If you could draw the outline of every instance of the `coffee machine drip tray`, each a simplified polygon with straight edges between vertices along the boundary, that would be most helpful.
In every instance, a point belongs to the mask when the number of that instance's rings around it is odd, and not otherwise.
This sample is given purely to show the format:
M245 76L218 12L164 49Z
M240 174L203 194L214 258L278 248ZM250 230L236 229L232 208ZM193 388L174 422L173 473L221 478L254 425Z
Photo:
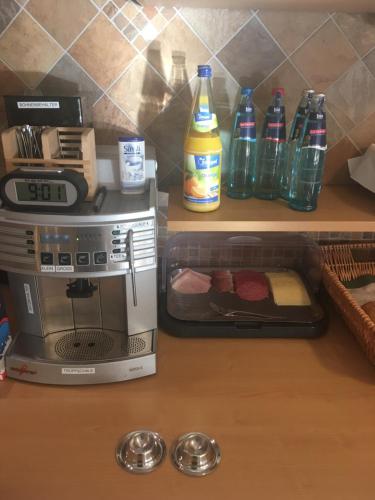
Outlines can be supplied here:
M111 367L118 369L112 370L113 376L113 381L124 380L124 371L128 371L126 379L139 377L142 370L144 376L155 372L155 358L154 347L156 334L155 330L128 336L121 332L97 329L83 328L81 329L64 331L50 334L44 338L34 335L18 335L8 353L8 369L12 377L41 383L48 372L49 383L60 384L84 384L108 382L108 374Z

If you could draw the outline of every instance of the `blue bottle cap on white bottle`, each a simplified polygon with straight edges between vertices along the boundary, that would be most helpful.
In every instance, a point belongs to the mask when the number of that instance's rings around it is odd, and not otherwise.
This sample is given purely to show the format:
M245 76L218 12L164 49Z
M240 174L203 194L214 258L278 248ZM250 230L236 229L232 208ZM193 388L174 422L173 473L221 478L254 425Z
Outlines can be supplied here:
M210 65L198 65L198 77L211 77L212 75L212 70Z
M243 87L241 90L241 95L251 96L253 93L253 88L247 87Z
M119 138L118 136L118 141L123 142L142 142L144 141L144 137L139 137L141 136L136 137L132 136L129 137L125 136L120 136Z

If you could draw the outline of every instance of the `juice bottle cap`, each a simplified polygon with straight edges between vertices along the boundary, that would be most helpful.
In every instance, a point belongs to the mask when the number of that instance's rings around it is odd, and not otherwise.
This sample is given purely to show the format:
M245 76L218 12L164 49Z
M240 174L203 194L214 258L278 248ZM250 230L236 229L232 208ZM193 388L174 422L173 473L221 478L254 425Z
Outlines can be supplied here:
M198 77L211 77L212 75L212 70L210 65L198 65Z
M276 87L278 88L273 88L272 91L272 96L276 95L276 93L278 93L282 96L285 96L285 89L282 87Z

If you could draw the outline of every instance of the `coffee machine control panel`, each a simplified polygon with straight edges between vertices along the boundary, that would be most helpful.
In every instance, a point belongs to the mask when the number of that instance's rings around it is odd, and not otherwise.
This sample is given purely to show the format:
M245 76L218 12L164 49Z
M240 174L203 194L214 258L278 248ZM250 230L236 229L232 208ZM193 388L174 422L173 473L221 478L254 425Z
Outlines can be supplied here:
M103 275L121 272L125 273L130 272L132 267L136 271L148 269L156 267L156 236L155 217L123 222L117 224L61 226L37 225L33 226L27 225L2 224L0 228L0 267L6 270L46 274L64 273L77 275L86 273Z

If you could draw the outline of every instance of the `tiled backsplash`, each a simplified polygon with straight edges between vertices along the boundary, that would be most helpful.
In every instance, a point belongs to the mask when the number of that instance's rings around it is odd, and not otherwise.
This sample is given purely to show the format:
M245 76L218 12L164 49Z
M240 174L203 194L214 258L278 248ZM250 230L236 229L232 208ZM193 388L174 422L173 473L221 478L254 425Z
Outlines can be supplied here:
M310 87L327 94L329 148L325 176L325 182L341 183L349 181L346 165L347 158L360 154L375 138L375 14L358 15L337 13L282 12L150 7L140 8L128 0L0 0L0 95L9 94L82 95L86 121L95 126L97 142L101 144L116 143L119 133L142 134L156 145L159 165L159 181L162 188L180 181L184 129L188 118L197 64L210 63L214 71L213 87L225 148L228 144L231 117L241 84L254 86L259 124L270 99L271 87L286 86L287 119L291 120L302 89ZM0 107L0 129L6 126L2 101Z

